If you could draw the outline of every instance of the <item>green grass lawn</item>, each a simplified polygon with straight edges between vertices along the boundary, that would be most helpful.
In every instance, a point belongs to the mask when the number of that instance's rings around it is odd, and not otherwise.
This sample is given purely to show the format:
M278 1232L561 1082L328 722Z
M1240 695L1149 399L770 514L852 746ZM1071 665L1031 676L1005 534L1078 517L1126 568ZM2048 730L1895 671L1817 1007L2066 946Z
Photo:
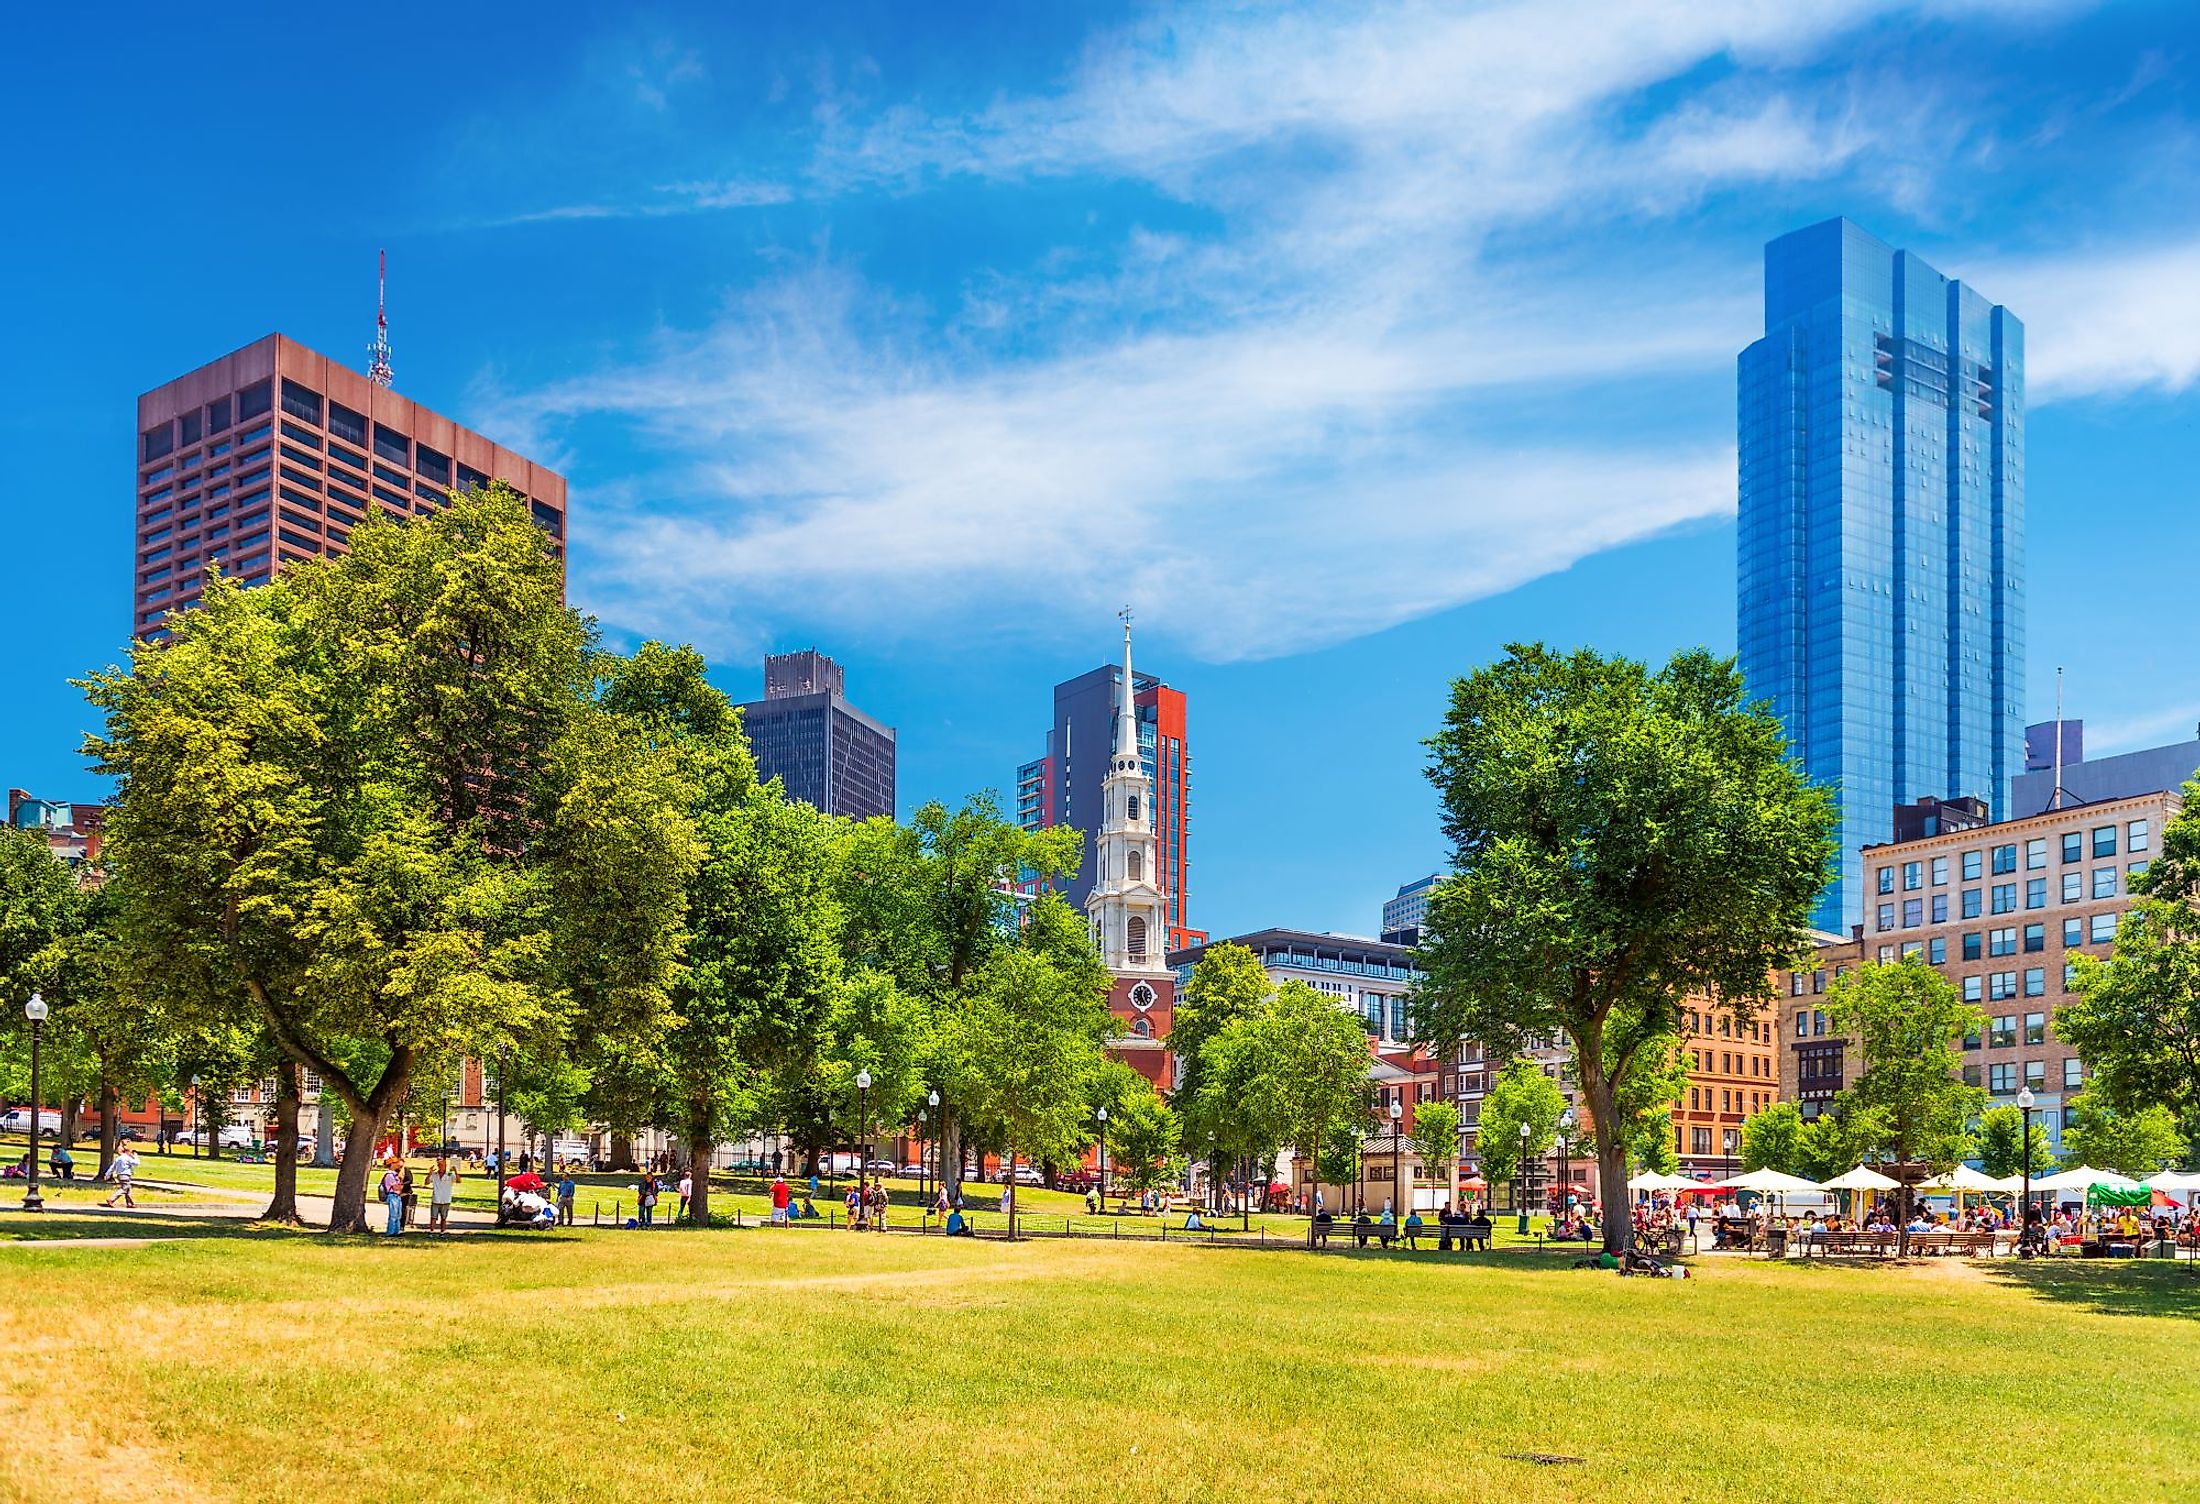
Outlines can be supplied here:
M2167 1266L1929 1264L1857 1268L1710 1259L1685 1283L1570 1271L1554 1259L1304 1255L1088 1241L972 1242L762 1231L659 1235L595 1232L388 1242L294 1234L100 1249L0 1248L1 1498L21 1500L351 1498L587 1500L1418 1499L1536 1501L1837 1499L2163 1499L2190 1492L2189 1445L2200 1422L2200 1278ZM1583 1459L1539 1466L1523 1452Z

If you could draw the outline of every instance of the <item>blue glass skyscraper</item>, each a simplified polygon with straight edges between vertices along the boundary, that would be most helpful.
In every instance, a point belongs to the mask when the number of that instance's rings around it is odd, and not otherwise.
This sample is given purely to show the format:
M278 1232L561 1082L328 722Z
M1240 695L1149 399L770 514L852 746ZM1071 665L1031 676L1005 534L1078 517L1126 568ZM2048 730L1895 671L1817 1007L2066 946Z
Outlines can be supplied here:
M1765 335L1739 356L1738 654L1751 695L1771 702L1810 776L1836 790L1840 812L1840 878L1822 899L1816 922L1844 934L1866 911L1858 848L1891 839L1894 805L1924 797L1978 796L1999 816L2023 759L2024 617L2023 325L2005 309L1840 218L1778 237L1765 250Z

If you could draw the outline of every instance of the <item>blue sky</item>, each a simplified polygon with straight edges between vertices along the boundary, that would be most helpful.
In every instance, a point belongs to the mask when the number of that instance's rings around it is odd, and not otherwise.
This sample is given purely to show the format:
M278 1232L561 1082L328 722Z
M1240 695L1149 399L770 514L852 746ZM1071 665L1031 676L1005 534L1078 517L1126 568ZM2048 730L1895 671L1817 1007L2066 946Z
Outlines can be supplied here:
M0 447L10 654L0 778L55 798L97 794L75 751L88 716L64 678L117 657L127 625L129 455L134 394L274 329L358 364L371 333L374 250L388 246L398 389L563 468L572 481L573 597L617 640L695 640L736 695L759 692L763 650L816 644L846 662L855 700L901 728L903 804L999 785L1040 748L1053 681L1103 661L1122 602L1138 609L1140 660L1192 694L1194 922L1222 934L1273 923L1371 933L1381 899L1443 854L1420 756L1450 679L1520 637L1654 656L1733 641L1733 357L1759 330L1761 243L1840 212L2012 307L2029 329L2030 710L2049 714L2058 664L2097 749L2173 740L2200 719L2191 562L2200 543L2200 13L2187 3L1695 4L1132 8L999 6L405 8L117 13L49 6L15 18L0 83L9 159Z

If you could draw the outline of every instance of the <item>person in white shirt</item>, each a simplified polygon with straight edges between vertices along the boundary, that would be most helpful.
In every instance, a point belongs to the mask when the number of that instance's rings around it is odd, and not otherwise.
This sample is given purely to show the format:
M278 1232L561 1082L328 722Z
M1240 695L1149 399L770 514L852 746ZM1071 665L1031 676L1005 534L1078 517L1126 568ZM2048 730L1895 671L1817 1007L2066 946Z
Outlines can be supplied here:
M134 1176L140 1160L126 1142L119 1149L110 1166L109 1175L116 1187L115 1193L101 1204L111 1209L118 1201L134 1210L135 1204L132 1188Z
M429 1182L431 1197L429 1231L447 1233L449 1229L449 1217L459 1176L456 1165L446 1157L439 1155L430 1173Z

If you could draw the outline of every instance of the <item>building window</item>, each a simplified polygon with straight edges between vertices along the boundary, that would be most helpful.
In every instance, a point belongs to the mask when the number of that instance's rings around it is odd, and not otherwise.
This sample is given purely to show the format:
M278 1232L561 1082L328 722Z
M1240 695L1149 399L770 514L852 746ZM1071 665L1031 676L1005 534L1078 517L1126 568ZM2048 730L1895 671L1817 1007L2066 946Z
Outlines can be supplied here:
M2117 850L2117 827L2112 824L2095 828L2092 833L2092 854L2095 859L2114 856Z
M2014 842L1993 847L1993 871L1995 875L2003 875L2012 874L2017 871L2017 848Z
M333 434L356 444L365 444L367 439L367 421L364 415L356 412L332 400L328 406L328 416L327 429Z
M272 405L272 388L270 380L264 379L241 390L237 395L237 413L239 421L247 420L267 413Z
M1923 864L1917 860L1903 863L1903 887L1905 891L1915 891L1923 885Z
M2114 866L2094 868L2092 872L2092 898L2097 899L2114 898L2117 892L2118 872Z
M2081 1059L2076 1056L2065 1057L2063 1064L2063 1086L2066 1091L2076 1090L2083 1085L2083 1068Z
M2142 819L2129 822L2127 829L2127 851L2134 854L2148 850L2150 845L2150 825L2148 820Z
M2061 860L2067 864L2083 861L2083 833L2078 831L2065 832L2061 839Z
M2043 923L2036 922L2025 925L2023 936L2023 948L2027 953L2043 951L2045 947L2045 928Z
M2016 932L2014 928L1997 928L1989 932L1989 954L1996 957L2011 955L2016 953Z
M2028 910L2044 908L2048 903L2047 879L2043 878L2027 879L2025 905Z
M2116 934L2118 916L2114 912L2091 915L2089 927L2089 942L2097 944L2112 942Z
M1141 851L1134 848L1127 854L1127 876L1134 881L1142 880L1144 875L1143 866L1143 855Z
M1877 893L1884 895L1892 894L1895 890L1895 872L1893 867L1890 865L1877 868Z
M2031 1088L2041 1088L2045 1086L2045 1062L2040 1060L2028 1060L2022 1063L2025 1085Z
M1975 1064L1964 1064L1961 1069L1961 1077L1964 1085L1975 1088L1981 1085L1981 1071L1979 1066Z
M1894 920L1895 908L1892 902L1877 904L1875 917L1877 930L1884 931L1894 927Z
M2083 901L2083 870L2071 870L2062 874L2061 885L2061 901L2066 904L2073 904Z
M1949 862L1946 856L1931 858L1931 881L1934 886L1946 886L1949 880Z
M1134 915L1129 919L1127 929L1128 946L1131 959L1134 963L1142 962L1146 954L1147 940L1147 926L1144 917Z
M1962 889L1960 912L1962 919L1974 919L1980 917L1982 912L1982 894L1980 888Z
M2047 840L2043 838L2029 839L2025 844L2025 865L2028 871L2044 869L2048 862Z
M320 426L322 400L320 395L286 378L281 383L281 401L284 412L316 426Z
M1809 1033L1809 1023L1807 1010L1798 1010L1794 1017L1794 1034L1797 1039L1807 1038Z
M2039 1045L2045 1043L2046 1029L2046 1016L2044 1012L2031 1012L2024 1015L2024 1042L2028 1045Z
M1931 922L1935 924L1948 922L1948 895L1944 893L1931 894L1930 907Z
M2024 995L2035 997L2044 996L2046 992L2045 971L2042 967L2026 968L2024 975Z
M1991 1021L1988 1044L1993 1048L2015 1047L2016 1039L2016 1015L1996 1015Z
M1812 1017L1812 1031L1815 1036L1824 1036L1827 1030L1827 1015L1821 1010L1813 1010Z
M1921 899L1904 899L1902 905L1902 924L1904 928L1917 927L1923 923L1923 903Z
M1991 891L1991 904L1992 912L1997 915L2016 912L2016 884L1994 884Z
M411 467L411 445L408 437L377 422L374 429L373 447L375 454L395 464Z
M1996 1095L2004 1095L2012 1093L2015 1089L2015 1072L2012 1064L2004 1062L1991 1064L1989 1072L1990 1091Z
M2009 1000L2018 996L2017 975L2014 971L2001 971L1989 974L1989 997L1996 1001Z
M1972 930L1963 934L1961 938L1961 956L1964 961L1975 961L1981 959L1982 953L1981 934Z
M1947 944L1944 936L1935 936L1928 941L1927 956L1929 964L1936 966L1945 965L1947 958Z
M157 428L146 430L142 436L142 459L148 461L162 457L172 452L174 445L172 425L164 423Z
M1965 1002L1976 1004L1981 1001L1983 984L1981 977L1977 975L1967 975L1962 980L1962 992Z
M221 397L209 403L206 410L206 429L209 434L218 433L229 428L231 421L231 402L229 397Z
M1826 985L1826 973L1821 967L1812 973L1811 989L1814 995L1824 993Z
M2084 944L2084 923L2080 918L2066 918L2063 924L2062 944L2067 947L2075 947Z

